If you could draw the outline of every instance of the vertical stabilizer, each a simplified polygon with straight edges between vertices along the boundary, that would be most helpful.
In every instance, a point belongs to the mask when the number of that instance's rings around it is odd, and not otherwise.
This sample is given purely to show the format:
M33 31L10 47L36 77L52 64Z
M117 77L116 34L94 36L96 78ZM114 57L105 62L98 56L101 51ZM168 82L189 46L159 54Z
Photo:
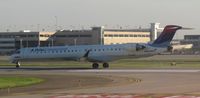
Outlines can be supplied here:
M177 30L182 29L182 27L181 26L173 25L167 25L164 29L163 31L158 38L154 41L152 45L154 46L161 47L167 47L171 44L170 43L172 40Z

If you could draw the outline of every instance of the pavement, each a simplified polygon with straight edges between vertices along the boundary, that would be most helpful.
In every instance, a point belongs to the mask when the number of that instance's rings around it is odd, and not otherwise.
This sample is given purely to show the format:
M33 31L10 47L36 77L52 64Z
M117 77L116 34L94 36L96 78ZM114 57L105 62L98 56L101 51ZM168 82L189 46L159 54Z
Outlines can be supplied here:
M109 85L92 88L70 89L65 88L61 89L56 89L43 92L29 93L19 93L13 94L6 96L1 96L1 98L69 98L66 96L71 95L91 95L95 94L100 95L113 95L111 96L118 95L122 96L129 95L136 96L143 95L147 95L151 94L151 96L160 95L165 95L166 98L180 98L176 96L189 95L185 97L188 98L200 98L200 85L199 83L200 79L200 69L99 69L95 70L91 69L67 69L53 68L47 69L32 67L34 68L25 68L25 67L20 69L10 68L2 67L4 68L0 68L0 74L7 74L14 75L18 74L35 75L67 75L71 74L76 75L84 75L101 76L110 77L113 81L117 82ZM140 80L141 81L131 82L132 78ZM68 83L63 83L64 86ZM119 98L117 97L111 97L114 98ZM173 96L171 97L166 97L168 96ZM57 84L53 84L51 85L55 85ZM124 82L127 81L129 82ZM194 97L189 97L192 96ZM136 97L139 98L141 97ZM184 97L179 97L182 98Z

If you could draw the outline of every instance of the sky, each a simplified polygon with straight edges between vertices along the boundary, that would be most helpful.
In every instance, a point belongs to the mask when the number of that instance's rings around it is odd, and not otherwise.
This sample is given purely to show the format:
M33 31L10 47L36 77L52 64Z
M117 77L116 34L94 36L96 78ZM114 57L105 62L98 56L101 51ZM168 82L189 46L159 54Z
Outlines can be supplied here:
M145 28L150 28L150 23L155 22L161 23L161 28L168 24L172 24L195 28L194 30L188 31L180 31L176 34L176 38L181 39L184 34L200 34L200 8L199 3L200 5L200 0L0 0L0 31L13 31L26 29L27 30L38 30L53 31L56 29L86 29L93 26L106 26L106 28L117 28L121 27L126 28L136 28L140 27Z

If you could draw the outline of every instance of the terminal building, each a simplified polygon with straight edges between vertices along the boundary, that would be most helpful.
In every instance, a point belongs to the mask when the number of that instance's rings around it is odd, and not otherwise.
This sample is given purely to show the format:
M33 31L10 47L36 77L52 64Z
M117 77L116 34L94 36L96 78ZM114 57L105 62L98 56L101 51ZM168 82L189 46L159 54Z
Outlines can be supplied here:
M181 44L193 44L193 48L195 49L196 47L196 49L200 48L200 35L184 35L184 40L181 41Z
M106 45L115 44L132 43L145 43L150 41L150 31L147 29L140 29L142 30L136 29L131 30L119 29L104 29L104 27L94 27L90 30L69 30L56 32L50 39L51 39L55 40L55 44L58 45L94 45L99 44Z
M147 43L147 42L155 40L160 33L159 32L164 28L159 28L159 23L151 23L151 24L150 28L127 29L121 29L123 28L117 29L112 29L104 28L104 26L98 27L92 27L91 29L85 30L65 30L54 32L34 32L26 30L25 31L15 32L0 32L0 54L11 53L17 49L24 47L48 47L55 46L76 45L97 45L95 44L104 45L114 44L133 43Z
M49 37L55 33L56 32L29 32L21 31L19 32L0 32L0 54L6 54L11 53L17 49L25 47L32 47L43 46L47 46L51 44L49 40L48 42Z

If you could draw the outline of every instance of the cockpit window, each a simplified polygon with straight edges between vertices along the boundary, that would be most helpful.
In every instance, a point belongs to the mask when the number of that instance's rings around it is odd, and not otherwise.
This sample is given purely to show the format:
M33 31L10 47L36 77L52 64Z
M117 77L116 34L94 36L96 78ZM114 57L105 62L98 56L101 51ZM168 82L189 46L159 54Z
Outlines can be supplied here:
M16 50L15 53L16 54L20 54L20 50Z

